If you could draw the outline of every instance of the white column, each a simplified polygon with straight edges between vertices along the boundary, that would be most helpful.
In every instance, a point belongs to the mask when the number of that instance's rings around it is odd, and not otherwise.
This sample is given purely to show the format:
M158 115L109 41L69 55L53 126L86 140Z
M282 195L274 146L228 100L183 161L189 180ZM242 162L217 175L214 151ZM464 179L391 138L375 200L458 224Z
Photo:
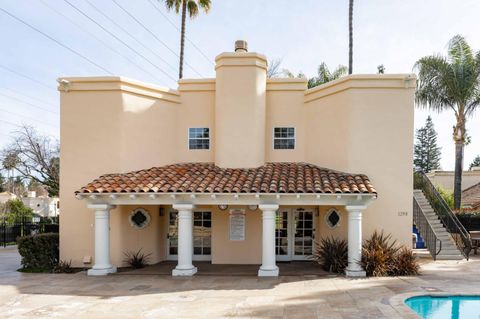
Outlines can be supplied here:
M193 211L194 205L190 204L174 204L173 208L178 211L178 262L176 268L172 270L172 276L192 276L197 272L197 268L193 266L192 262L193 254Z
M94 266L86 272L90 276L101 276L116 272L116 267L112 266L110 259L110 231L109 218L111 209L115 208L115 206L106 204L91 204L87 207L95 210L95 253Z
M270 205L259 205L260 210L262 210L262 264L258 272L258 276L263 277L279 276L279 270L276 265L275 242L275 232L276 212L280 206L276 205L268 204Z
M346 271L346 275L349 277L365 277L366 273L360 264L362 252L362 211L366 209L366 206L346 206L346 210L348 211L348 265Z

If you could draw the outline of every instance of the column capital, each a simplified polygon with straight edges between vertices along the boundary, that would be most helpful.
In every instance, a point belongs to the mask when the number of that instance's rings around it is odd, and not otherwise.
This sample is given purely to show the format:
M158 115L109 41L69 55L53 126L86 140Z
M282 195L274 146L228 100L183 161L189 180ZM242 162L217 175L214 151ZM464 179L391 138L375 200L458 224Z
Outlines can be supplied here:
M365 205L348 205L344 208L349 212L361 212L365 210L366 210L367 206Z
M90 209L96 210L99 211L108 211L117 207L115 205L107 204L89 204L86 206Z
M190 211L194 209L195 207L195 205L188 203L184 203L182 204L174 204L173 203L172 208L179 211L191 210Z
M260 204L259 207L260 210L265 211L275 211L279 209L279 205L277 204Z

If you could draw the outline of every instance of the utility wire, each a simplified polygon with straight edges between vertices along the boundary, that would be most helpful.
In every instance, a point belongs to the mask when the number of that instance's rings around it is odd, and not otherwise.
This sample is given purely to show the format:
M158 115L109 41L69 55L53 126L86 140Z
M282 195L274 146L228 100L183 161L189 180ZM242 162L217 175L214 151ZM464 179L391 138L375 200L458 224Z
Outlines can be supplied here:
M0 69L1 68L20 77L22 77L31 81L41 86L45 87L49 89L55 89L54 87L46 84L33 78L18 72L14 70L3 65L0 65Z
M58 125L54 125L54 124L39 120L40 119L28 117L17 113L6 110L2 108L0 108L1 111L8 113L15 116L21 117L27 119L28 119L35 122L36 123L38 123L50 126L55 128L58 129L59 127Z
M181 32L181 29L164 13L154 4L152 0L148 0L148 1L155 9L158 12L178 31ZM211 65L215 65L214 64L208 56L191 40L190 40L188 36L184 35L187 40Z
M23 125L19 125L15 123L2 119L0 119L0 122L3 122L17 128L21 128L22 126ZM49 134L44 131L43 130L44 135L55 138L56 139L58 139L58 136L55 136L51 134ZM10 138L13 136L9 135ZM9 133L12 134L12 132ZM5 133L4 135L6 135Z
M28 105L39 109L44 111L52 113L58 115L59 113L58 111L54 111L40 106L36 105L24 100L4 93L0 93L0 95L8 98L14 100L24 103Z
M173 66L161 56L153 50L150 48L146 46L127 30L118 23L113 19L111 18L91 2L88 0L84 0L100 14L109 21L125 33L131 37L134 41L157 57L167 65L174 71L177 71L177 68Z
M123 7L115 0L111 0L121 9L134 20L144 29L148 32L158 41L164 46L171 52L178 57L180 56L166 44L153 32L149 29L140 21ZM198 75L201 76L201 75L198 71L185 61L185 64ZM66 1L68 0L63 0Z
M36 98L38 97L33 97L24 93L23 93L18 90L5 87L1 87L1 89L7 90L16 94L21 95L32 100L34 100L41 103L46 105L53 106L51 103L53 102L49 102L42 99Z
M176 79L171 76L152 62L142 54L125 42L113 33L111 32L102 25L88 15L70 2L69 0L63 0L68 4L74 9L86 18L95 24L99 27L105 32L107 33L128 48L141 57L150 64L161 72L166 76L174 81L176 81Z
M2 8L0 8L0 10L14 19L35 31L41 34L52 41L76 55L86 61L100 69L111 75L113 75L112 73L105 68L70 47L64 44L47 34L30 24L6 10Z
M126 56L125 56L99 38L93 33L89 31L61 12L42 0L40 0L41 3L56 13L61 16L81 30L91 36L100 43L102 44L114 53L118 55L147 74L155 78L160 79L158 76L147 70L137 63Z

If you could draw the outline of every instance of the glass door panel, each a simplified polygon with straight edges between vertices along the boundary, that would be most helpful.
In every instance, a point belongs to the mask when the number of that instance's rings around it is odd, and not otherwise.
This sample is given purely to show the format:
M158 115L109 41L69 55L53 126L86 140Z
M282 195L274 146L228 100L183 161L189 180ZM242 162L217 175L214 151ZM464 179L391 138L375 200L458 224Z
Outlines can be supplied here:
M307 259L311 256L313 251L314 229L314 220L313 211L309 211L302 209L298 209L293 212L294 223L294 227L293 231L294 235L294 251L293 258L298 260Z
M205 211L194 211L193 230L193 260L211 260L211 235L212 219L211 212ZM178 258L178 214L175 210L169 213L168 236L168 259L175 260Z
M277 260L290 260L291 256L290 257L289 236L289 220L290 210L278 210L276 216L276 227L275 232L276 250Z

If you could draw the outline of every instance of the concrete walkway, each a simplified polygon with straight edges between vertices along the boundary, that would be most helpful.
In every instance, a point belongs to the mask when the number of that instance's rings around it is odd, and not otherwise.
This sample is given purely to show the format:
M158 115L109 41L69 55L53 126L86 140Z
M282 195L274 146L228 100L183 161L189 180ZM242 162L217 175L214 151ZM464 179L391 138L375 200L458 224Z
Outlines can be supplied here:
M318 277L306 276L282 276L278 278L258 278L254 276L197 276L190 278L173 278L169 276L124 274L98 278L87 277L84 272L73 274L25 274L14 271L20 265L15 249L0 249L0 318L7 318L143 318L417 318L403 303L403 299L414 294L449 293L480 293L480 259L468 262L445 261L434 263L427 263L422 266L422 276L416 277L359 279L355 280L334 276Z

